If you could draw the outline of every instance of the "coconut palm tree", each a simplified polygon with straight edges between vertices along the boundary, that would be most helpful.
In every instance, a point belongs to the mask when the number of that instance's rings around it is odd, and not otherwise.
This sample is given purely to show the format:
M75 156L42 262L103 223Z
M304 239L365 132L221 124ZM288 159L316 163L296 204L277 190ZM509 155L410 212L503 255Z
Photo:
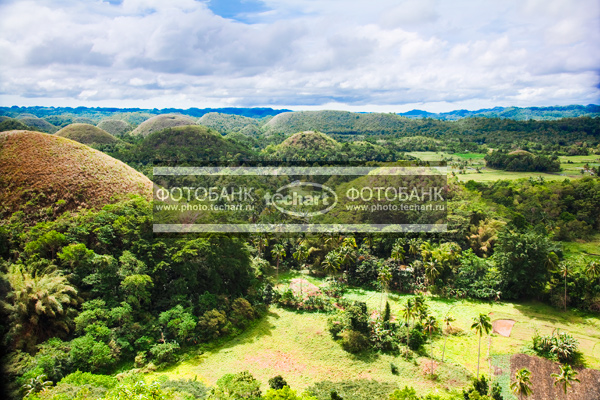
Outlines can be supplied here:
M576 377L578 373L574 370L573 370L571 366L566 364L560 367L560 374L556 374L554 373L550 375L555 379L554 386L560 385L568 399L568 388L572 386L572 382L581 382Z
M531 373L527 368L523 368L517 371L516 370L514 381L510 383L510 387L514 394L518 396L520 400L532 394L531 383L530 379Z
M567 307L567 277L569 276L570 268L569 262L566 262L566 261L559 264L558 269L560 276L564 278L564 310L566 313Z
M330 251L325 257L321 264L324 271L329 274L334 274L338 271L340 267L340 263L341 259L339 253L336 251Z
M473 323L471 327L479 336L478 358L477 373L477 379L479 379L480 359L480 355L481 339L484 333L488 335L492 328L489 315L483 314L479 314L479 316L473 319Z
M445 314L447 315L443 318L444 325L446 326L446 332L444 335L445 339L444 340L444 344L442 356L442 363L444 360L446 343L447 339L447 332L451 325L451 321L452 322L456 320L449 314Z
M272 256L276 259L276 276L278 282L278 280L279 264L281 259L285 257L286 257L286 252L284 247L280 244L275 244L272 249L271 252Z
M408 241L408 247L409 245L408 252L413 256L415 256L420 253L421 240L414 238Z
M591 261L586 265L585 270L585 272L588 277L593 280L596 279L600 278L600 262L596 261Z
M395 242L395 243L392 248L392 250L390 258L391 258L396 261L400 262L404 261L405 257L405 252L403 244L400 240L400 239Z
M414 318L416 310L412 299L407 299L406 306L402 309L403 315L407 325L407 347L410 339L410 327L409 322L411 318Z
M424 332L428 333L430 341L431 347L431 375L433 375L434 362L433 357L433 346L432 335L436 330L437 332L437 321L434 316L429 315L425 320L423 326Z
M69 333L73 324L73 319L77 313L76 309L80 301L77 291L60 271L52 269L36 273L32 273L21 266L12 265L5 277L11 286L11 290L2 304L8 314L10 328L8 335L14 339L15 348L24 348L29 351L34 349L35 345L53 336L63 336Z
M387 298L387 292L389 284L392 278L391 272L388 266L381 262L378 269L378 277L377 279L382 289L382 293L380 303L380 313L383 314L383 309L382 311L384 294L385 294Z

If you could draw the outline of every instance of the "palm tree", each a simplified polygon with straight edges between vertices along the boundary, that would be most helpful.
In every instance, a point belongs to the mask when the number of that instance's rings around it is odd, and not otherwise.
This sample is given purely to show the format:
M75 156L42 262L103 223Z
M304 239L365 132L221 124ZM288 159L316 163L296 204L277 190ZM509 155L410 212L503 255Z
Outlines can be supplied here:
M402 311L403 311L403 315L407 325L407 347L410 339L410 327L409 322L411 318L414 318L416 309L415 311L414 303L411 299L407 299L406 305L405 306Z
M415 238L408 240L408 244L409 248L408 251L412 256L416 256L420 251L420 240Z
M426 270L426 274L429 285L433 285L435 283L435 279L440 275L439 265L436 261L431 260L424 263L424 265Z
M559 264L559 268L558 273L559 271L560 276L564 278L564 310L566 313L567 307L567 278L569 274L569 268L570 266L568 262L563 262Z
M442 363L444 360L445 350L447 338L447 332L451 325L451 321L452 322L456 320L449 314L447 314L443 319L444 324L446 327L446 332L444 335L445 339L444 340L444 344L442 358Z
M519 397L519 400L532 394L531 383L530 379L531 373L527 368L523 368L515 372L515 379L510 385L511 390Z
M340 263L341 259L339 253L335 251L330 251L325 257L321 264L325 272L329 274L334 274L338 271L340 267Z
M578 373L569 365L562 365L560 368L560 374L556 374L554 373L550 375L555 379L554 386L558 385L562 386L564 392L568 400L568 388L572 386L572 382L581 382L576 377Z
M25 348L29 351L34 350L35 345L53 336L64 336L70 332L73 320L77 313L76 308L80 301L76 289L70 285L66 277L57 270L48 270L34 274L20 266L12 265L5 277L10 284L11 290L2 304L8 313L9 323L11 327L8 335L14 339L15 348Z
M286 257L286 252L284 247L280 244L275 244L272 249L271 252L272 256L276 258L276 278L278 282L278 277L279 265L280 259Z
M405 252L404 247L402 243L399 238L395 243L392 248L391 256L389 257L396 261L402 262L405 258Z
M489 334L492 328L490 321L490 317L485 314L479 314L479 317L474 318L474 321L471 327L479 336L478 358L477 375L477 379L479 379L480 359L480 355L481 339L484 333Z
M433 357L433 348L432 333L434 333L437 329L437 320L432 316L430 315L425 319L423 331L428 333L431 345L431 375L433 375L434 362Z
M600 262L596 261L590 261L587 265L585 271L586 275L591 279L593 280L599 278L600 278Z
M379 267L378 272L378 277L377 279L382 289L382 293L380 303L380 311L382 315L384 310L382 310L383 304L384 292L387 296L388 285L392 278L391 272L388 266L382 263Z

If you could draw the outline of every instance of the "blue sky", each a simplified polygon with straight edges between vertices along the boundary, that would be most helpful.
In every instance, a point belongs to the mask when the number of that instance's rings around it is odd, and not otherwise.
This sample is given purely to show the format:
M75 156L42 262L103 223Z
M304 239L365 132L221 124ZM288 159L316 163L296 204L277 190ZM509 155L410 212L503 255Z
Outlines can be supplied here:
M475 109L497 106L538 106L600 103L600 3L596 0L359 0L109 0L1 0L0 13L0 105L110 106L123 107L244 107L267 106L277 108L399 112L417 108L436 112L462 108Z

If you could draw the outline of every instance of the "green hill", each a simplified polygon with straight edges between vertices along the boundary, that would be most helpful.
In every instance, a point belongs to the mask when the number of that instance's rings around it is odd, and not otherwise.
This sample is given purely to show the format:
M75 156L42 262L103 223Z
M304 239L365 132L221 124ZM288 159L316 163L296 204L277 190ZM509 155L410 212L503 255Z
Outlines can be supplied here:
M94 120L90 118L84 117L78 117L73 120L73 123L81 124L85 124L96 125L97 121Z
M136 129L130 133L135 136L138 135L145 137L155 132L161 131L167 128L173 128L178 126L197 125L194 119L186 116L175 114L163 114L151 118L141 123Z
M229 161L239 154L243 158L248 158L252 152L246 147L238 143L226 140L217 132L205 126L197 125L195 126L184 126L165 129L151 134L146 137L133 153L139 160L159 162L171 162L220 161L218 160Z
M43 132L50 133L54 133L58 131L58 128L44 119L33 116L18 116L18 120L27 126L36 128Z
M256 119L237 115L212 112L201 117L198 121L199 124L209 127L223 134L238 132L251 136L257 136L260 132L260 127L259 123Z
M116 142L119 140L109 133L93 125L80 123L74 123L62 129L55 134L87 145L96 144L107 144Z
M367 114L355 113L343 111L302 111L298 112L291 112L279 114L271 119L264 127L266 133L279 133L288 134L300 131L315 130L330 134L340 133L344 134L357 133L389 133L402 131L406 125L411 123L409 119L393 114L373 113Z
M107 132L115 136L121 136L131 131L133 127L125 121L116 119L106 119L98 123L97 127L102 129Z
M136 193L151 198L152 194L152 182L138 172L120 161L80 143L59 136L30 131L11 131L0 133L0 217L5 217L16 211L24 211L28 219L33 220L50 217L53 213L84 208L100 207L114 201L116 197Z

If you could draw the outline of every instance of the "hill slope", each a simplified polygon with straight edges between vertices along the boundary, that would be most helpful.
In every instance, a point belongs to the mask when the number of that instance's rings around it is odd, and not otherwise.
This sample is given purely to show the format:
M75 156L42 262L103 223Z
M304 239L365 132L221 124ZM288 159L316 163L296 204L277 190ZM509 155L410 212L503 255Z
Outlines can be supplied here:
M33 116L24 115L26 116L19 116L17 119L22 123L28 126L36 128L44 132L49 133L53 133L57 132L58 128L50 123L44 119Z
M75 123L70 125L69 125L57 132L56 135L85 144L107 144L115 142L119 140L109 133L93 125L82 123Z
M217 132L204 126L197 125L195 126L185 126L170 128L150 134L138 147L135 153L139 160L161 162L191 162L214 161L230 161L235 155L240 154L244 159L250 155L251 151L243 145L226 140Z
M96 126L99 128L115 136L119 136L123 135L132 130L131 125L125 121L116 119L107 119L102 121Z
M152 133L160 131L167 128L171 128L179 126L194 125L198 125L193 119L186 116L175 114L163 114L150 118L139 125L136 129L131 132L132 135L140 135L145 137Z
M400 131L404 129L405 125L412 123L409 119L393 114L373 113L365 114L342 111L302 111L300 112L290 112L280 114L274 117L265 125L266 133L281 133L288 134L300 131L315 130L327 133L390 133Z
M51 213L46 207L53 207L57 211L73 210L79 208L100 207L113 201L113 197L135 193L151 198L152 194L152 182L144 176L125 164L101 152L84 145L68 139L39 132L27 131L10 131L0 133L0 217L5 217L11 213L20 210L24 211L31 220L42 214Z
M198 121L198 123L213 129L223 134L238 132L251 136L257 136L260 132L259 122L256 119L237 115L212 112L201 117Z

